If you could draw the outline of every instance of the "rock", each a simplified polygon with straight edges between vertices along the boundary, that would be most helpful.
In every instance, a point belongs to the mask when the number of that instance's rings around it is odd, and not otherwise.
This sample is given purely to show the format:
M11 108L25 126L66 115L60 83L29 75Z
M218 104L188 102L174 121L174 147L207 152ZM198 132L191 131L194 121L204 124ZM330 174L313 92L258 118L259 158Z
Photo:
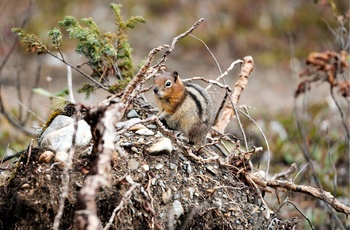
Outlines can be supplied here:
M170 169L174 170L175 168L176 170L177 165L173 163L170 163L169 165Z
M195 189L191 187L187 189L189 193L190 199L193 199L193 197L195 190Z
M139 116L137 112L133 109L129 111L126 116L128 118L138 118Z
M77 126L77 131L75 132L74 128L74 124L71 124L67 126L51 132L45 135L41 142L41 147L44 147L52 150L56 152L61 151L68 151L72 146L72 142L74 133L76 133L75 146L78 147L84 147L88 145L92 137L91 130L90 132L90 127L85 120L79 120Z
M147 129L144 125L140 124L137 124L133 126L128 130L132 131L136 131L142 129Z
M52 132L60 129L72 124L74 124L74 120L73 118L62 115L58 115L51 123L41 135L38 142L40 143L45 136Z
M163 164L159 163L154 167L158 170L161 169L163 166Z
M170 201L171 197L171 189L169 188L168 187L167 191L162 194L162 201L165 205L166 204Z
M152 129L156 129L157 127L157 126L153 124L150 124L146 126L147 128Z
M134 170L138 169L138 168L140 164L136 159L133 158L129 160L128 165L130 170Z
M150 171L148 170L150 169L149 165L142 165L142 168L144 172Z
M68 156L69 157L67 153L64 151L58 151L57 153L56 151L55 158L55 162L59 162L60 163L59 165L61 168L65 166L68 160Z
M143 128L138 130L134 133L141 135L150 136L154 135L154 132L146 128Z
M184 212L184 210L180 201L176 200L173 203L172 207L173 213L176 219L178 219Z
M124 122L119 122L115 125L117 130L119 130L125 127L125 126L129 126L130 127L134 125L136 123L142 120L139 118L132 118Z
M169 138L160 138L157 142L151 145L147 150L150 154L155 154L163 152L168 153L170 153L172 151L173 147L171 142Z
M46 151L40 155L39 158L39 163L50 163L53 159L55 155L52 151Z

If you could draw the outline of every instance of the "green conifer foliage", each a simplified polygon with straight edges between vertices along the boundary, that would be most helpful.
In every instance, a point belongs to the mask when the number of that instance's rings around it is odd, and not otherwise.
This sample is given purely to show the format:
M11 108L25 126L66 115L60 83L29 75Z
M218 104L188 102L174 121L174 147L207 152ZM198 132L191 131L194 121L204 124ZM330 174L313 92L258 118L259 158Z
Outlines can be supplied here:
M122 5L111 3L111 7L115 17L115 23L117 27L116 32L108 32L101 34L100 30L92 18L83 18L80 21L71 16L67 16L59 23L60 28L54 28L48 32L51 39L51 46L58 50L60 56L48 49L37 35L28 33L18 27L11 30L16 33L21 39L21 43L26 47L26 52L34 52L38 54L49 54L66 63L60 49L63 42L63 36L60 27L65 28L70 38L78 41L75 51L79 54L87 58L86 64L90 67L92 72L89 76L102 84L110 93L115 93L123 89L132 78L134 74L132 55L132 49L128 41L128 37L127 33L129 29L134 29L137 23L146 21L141 17L131 17L124 21L121 12ZM90 82L80 87L78 92L85 93L87 97L99 86ZM117 80L115 84L111 84L109 78L114 76Z

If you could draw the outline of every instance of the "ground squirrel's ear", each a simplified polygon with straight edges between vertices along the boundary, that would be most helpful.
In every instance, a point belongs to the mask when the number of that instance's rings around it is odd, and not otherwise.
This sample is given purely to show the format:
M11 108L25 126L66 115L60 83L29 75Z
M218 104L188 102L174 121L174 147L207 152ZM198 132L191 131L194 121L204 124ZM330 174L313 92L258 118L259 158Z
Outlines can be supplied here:
M174 82L176 82L177 81L178 75L177 71L175 71L173 72Z

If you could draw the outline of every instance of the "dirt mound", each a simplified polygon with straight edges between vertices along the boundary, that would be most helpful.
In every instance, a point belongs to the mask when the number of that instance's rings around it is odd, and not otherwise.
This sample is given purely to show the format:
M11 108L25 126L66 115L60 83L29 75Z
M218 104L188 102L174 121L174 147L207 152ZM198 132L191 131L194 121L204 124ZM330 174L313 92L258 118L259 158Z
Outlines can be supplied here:
M250 170L249 163L243 156L235 155L229 159L217 156L211 148L205 148L198 151L194 148L172 138L173 151L169 152L164 151L158 154L150 153L149 148L152 144L167 136L156 123L149 122L146 126L150 128L157 135L142 135L136 134L134 129L130 129L117 137L116 144L117 150L112 155L110 186L103 187L97 191L96 198L97 215L102 226L109 225L109 229L266 229L273 226L277 229L284 227L288 229L296 225L297 220L287 221L281 220L268 211L261 203L255 188L245 181L243 175ZM34 148L23 153L7 180L2 182L0 205L1 229L45 229L52 228L54 220L59 208L59 200L62 193L62 166L56 163L39 163L39 157L46 149ZM79 192L85 184L87 177L96 171L96 155L86 150L75 150L72 167L69 173L69 190L60 223L60 229L69 229L76 228L76 214L82 210L78 210ZM129 108L134 110L144 120L155 111L139 100ZM192 156L189 152L196 153ZM123 121L128 120L124 116Z

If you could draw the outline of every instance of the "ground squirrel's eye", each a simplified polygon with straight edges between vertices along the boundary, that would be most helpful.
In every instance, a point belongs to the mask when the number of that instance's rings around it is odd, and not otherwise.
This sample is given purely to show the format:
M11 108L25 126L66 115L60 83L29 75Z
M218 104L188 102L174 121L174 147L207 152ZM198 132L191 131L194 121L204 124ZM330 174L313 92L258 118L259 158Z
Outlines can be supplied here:
M165 84L166 87L170 87L172 83L170 80L167 80Z

